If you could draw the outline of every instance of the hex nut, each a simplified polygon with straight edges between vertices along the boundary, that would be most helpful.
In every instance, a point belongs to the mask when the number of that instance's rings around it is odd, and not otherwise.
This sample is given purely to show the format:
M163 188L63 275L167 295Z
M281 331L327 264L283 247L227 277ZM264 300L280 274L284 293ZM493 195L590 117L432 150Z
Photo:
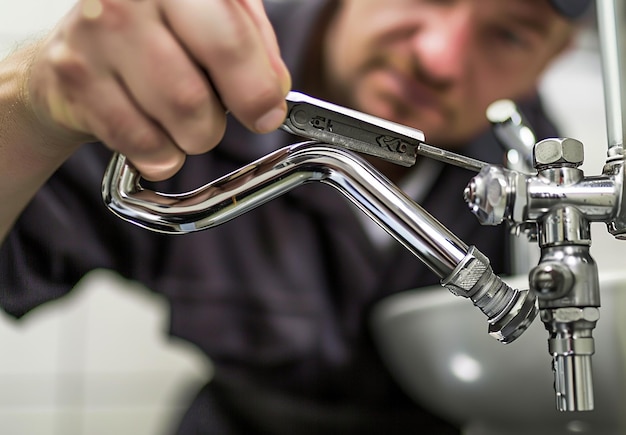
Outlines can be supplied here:
M524 333L532 323L539 311L536 296L534 292L527 290L515 290L517 296L515 303L504 316L500 317L494 322L490 322L488 330L489 335L501 342L507 344L512 342Z
M489 165L483 168L475 177L471 179L464 192L464 198L471 210L478 218L482 224L495 225L499 224L505 219L509 204L509 185L507 175L502 168Z
M533 164L536 169L555 166L562 166L564 165L578 167L584 162L584 146L580 141L570 138L549 138L541 141L536 144L533 151Z
M546 310L542 310L541 318L543 322L571 323L580 321L593 322L598 321L600 314L597 307L587 306L589 307L563 307Z

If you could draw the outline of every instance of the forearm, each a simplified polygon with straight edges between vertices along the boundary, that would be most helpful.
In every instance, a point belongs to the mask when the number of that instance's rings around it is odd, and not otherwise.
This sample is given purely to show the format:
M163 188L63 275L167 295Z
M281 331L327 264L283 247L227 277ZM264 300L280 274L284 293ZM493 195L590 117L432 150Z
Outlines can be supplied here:
M72 146L56 146L55 141L60 141L53 130L49 131L40 123L30 107L27 86L28 73L32 58L36 54L37 44L19 50L0 62L0 242L4 238L23 209L41 186L71 153Z

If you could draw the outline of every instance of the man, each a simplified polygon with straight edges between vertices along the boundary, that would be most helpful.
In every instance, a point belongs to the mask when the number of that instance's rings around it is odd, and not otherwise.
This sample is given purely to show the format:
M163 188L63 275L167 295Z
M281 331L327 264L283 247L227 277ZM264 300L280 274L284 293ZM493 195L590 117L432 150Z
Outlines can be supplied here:
M105 210L100 201L100 181L112 148L126 155L147 179L159 181L159 190L185 191L236 168L295 139L281 133L259 136L276 128L285 116L284 94L292 87L315 96L422 129L429 143L498 163L501 154L487 130L484 114L487 105L498 98L514 98L523 104L540 137L555 134L536 97L536 82L543 69L569 42L574 24L566 16L579 14L585 3L542 0L347 0L262 3L254 0L143 0L81 0L45 40L16 52L1 64L0 181L0 233L5 238L0 253L0 302L5 310L19 317L39 304L67 293L82 275L96 268L110 268L165 295L172 305L171 333L196 343L215 362L215 378L200 393L179 427L180 434L456 433L456 429L405 397L380 362L367 327L369 308L388 294L437 282L436 277L406 251L366 225L344 199L320 185L304 186L216 229L181 237L160 236L120 221ZM474 244L490 257L497 273L507 270L502 229L481 228L462 203L461 192L471 173L422 159L412 171L372 161L468 244ZM219 148L226 123L226 110L233 114Z

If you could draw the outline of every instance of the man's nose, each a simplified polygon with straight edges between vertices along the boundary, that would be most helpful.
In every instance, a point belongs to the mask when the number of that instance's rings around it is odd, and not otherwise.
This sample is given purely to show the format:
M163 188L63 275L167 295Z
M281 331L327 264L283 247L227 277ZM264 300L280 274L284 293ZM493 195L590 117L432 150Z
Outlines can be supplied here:
M414 35L413 46L415 54L425 73L434 80L445 82L457 80L467 73L470 59L472 55L471 50L475 31L473 27L471 11L463 9L446 11L434 20L425 23Z

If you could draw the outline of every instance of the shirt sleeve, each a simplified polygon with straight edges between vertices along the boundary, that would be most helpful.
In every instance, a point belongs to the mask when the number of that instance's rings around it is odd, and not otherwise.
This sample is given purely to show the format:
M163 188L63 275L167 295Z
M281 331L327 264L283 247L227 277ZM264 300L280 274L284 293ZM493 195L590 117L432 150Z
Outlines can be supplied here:
M24 211L0 248L0 306L9 314L19 317L41 304L67 294L86 273L97 268L115 269L129 276L134 264L140 263L135 259L147 254L151 248L137 238L146 237L132 225L122 221L107 210L101 198L101 181L111 153L99 144L90 144L85 146L63 165L36 195Z

